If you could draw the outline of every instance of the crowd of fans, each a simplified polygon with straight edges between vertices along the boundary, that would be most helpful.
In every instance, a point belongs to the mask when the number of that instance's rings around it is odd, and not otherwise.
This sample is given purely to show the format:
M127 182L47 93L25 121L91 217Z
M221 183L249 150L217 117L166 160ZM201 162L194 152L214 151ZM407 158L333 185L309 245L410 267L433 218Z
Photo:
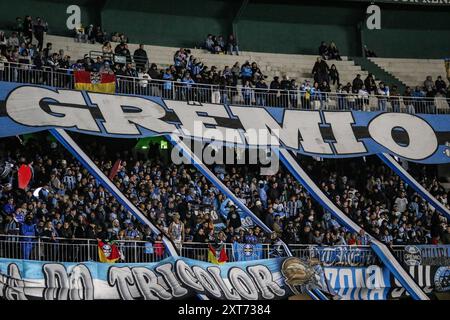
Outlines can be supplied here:
M201 47L205 49L214 54L228 54L233 55L233 53L239 56L239 47L235 35L231 34L228 37L225 41L222 35L215 36L209 33L204 43Z
M109 35L105 30L102 30L101 26L95 26L91 24L86 28L82 25L74 29L75 37L76 42L82 42L86 43L88 42L93 44L95 43L99 43L103 44L107 41L128 43L128 38L124 33L114 32Z
M242 211L190 165L175 165L168 160L168 150L160 150L157 144L150 144L147 153L138 153L129 142L111 142L89 139L80 140L86 151L107 175L117 159L122 159L121 168L112 181L146 217L156 225L162 234L153 234L149 227L142 225L73 158L57 143L46 140L45 134L40 134L21 145L17 138L2 139L1 161L15 162L16 167L24 163L32 167L33 178L28 188L23 190L17 188L16 176L12 174L0 190L0 234L44 237L45 241L69 243L74 238L118 240L139 240L159 242L163 232L177 244L193 242L210 243L224 242L263 243L276 243L281 239L290 244L343 245L368 245L370 240L366 233L354 234L338 224L331 214L323 209L289 173L282 169L274 176L259 176L257 166L214 166L213 171L250 209L262 221L275 232L267 234L258 226L249 227L242 223ZM332 201L355 222L376 238L388 245L417 244L450 244L450 227L445 219L436 212L395 174L373 158L366 160L345 160L346 166L339 164L341 160L323 161L301 158L306 170ZM433 172L427 172L424 166L418 166L416 172L421 183L440 201L448 206L448 194L437 181Z
M428 76L422 87L408 88L402 93L395 84L391 87L382 82L377 83L372 73L363 80L359 74L351 83L342 84L336 64L329 66L326 60L340 60L339 51L334 43L327 44L323 41L319 48L319 57L311 70L313 81L306 79L298 84L296 79L290 79L285 75L281 77L276 76L270 81L266 83L267 77L261 70L256 62L247 61L241 65L237 62L233 65L226 66L221 70L215 66L208 67L188 49L181 48L174 53L172 66L159 69L155 63L151 63L143 43L132 54L128 48L126 36L115 32L110 37L99 27L89 26L86 30L82 27L77 30L77 40L103 43L101 50L102 54L92 58L88 53L81 59L73 59L61 50L56 51L50 42L43 49L43 36L48 24L38 17L34 21L28 15L23 22L18 17L16 29L9 37L0 31L0 62L21 63L19 72L12 74L16 81L38 83L67 87L71 85L69 77L71 70L81 70L112 73L122 77L118 87L119 92L129 93L131 91L146 95L158 95L168 98L195 100L212 103L242 103L246 105L275 106L309 109L319 109L327 102L331 93L336 93L336 104L338 109L366 110L369 105L369 97L376 94L379 110L387 110L388 101L394 111L400 111L400 96L404 96L403 102L410 113L421 112L434 112L436 107L434 101L426 98L441 97L450 97L450 91L441 76L435 81ZM238 53L238 45L234 36L230 35L225 43L222 36L208 35L204 48L214 53ZM41 70L45 68L57 72L57 76L51 78L43 74L25 72L30 69ZM5 71L0 71L0 79L6 78ZM38 43L33 45L33 35ZM157 83L151 80L163 81Z

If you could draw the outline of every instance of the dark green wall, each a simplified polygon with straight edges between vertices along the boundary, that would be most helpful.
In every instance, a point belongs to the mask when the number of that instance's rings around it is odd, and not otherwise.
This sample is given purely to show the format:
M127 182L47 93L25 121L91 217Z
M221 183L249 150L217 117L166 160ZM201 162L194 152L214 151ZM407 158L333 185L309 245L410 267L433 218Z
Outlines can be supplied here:
M34 18L39 16L49 23L49 33L53 34L66 35L73 34L66 28L66 21L69 16L66 12L67 7L72 3L61 2L28 0L12 1L8 1L0 0L0 27L6 30L11 30L15 24L15 20L17 16L24 18L25 15L30 15ZM87 3L83 5L79 4L81 11L81 22L85 25L100 23L100 11L96 9L95 4Z
M450 56L450 10L446 9L420 10L420 8L392 9L381 6L382 11L382 30L363 30L363 42L375 51L379 56L388 57L435 58L441 58Z
M358 32L356 27L350 26L327 25L291 23L281 23L266 21L257 21L243 20L239 22L237 29L238 38L241 45L241 49L268 52L298 53L309 54L317 54L318 48L322 40L329 42L333 40L341 51L341 55L357 55L360 49Z
M450 56L450 8L380 4L382 30L359 30L357 26L365 19L366 4L337 1L305 1L300 4L285 0L281 3L267 0L251 0L234 25L242 50L272 52L316 54L320 41L335 41L342 55L356 56L361 54L361 42L367 45L380 56L403 57L439 58ZM233 18L239 10L242 0L133 0L135 1L113 0L92 1L84 0L35 0L5 1L1 0L0 5L0 28L8 30L14 25L15 17L27 14L39 15L49 22L50 34L71 35L66 28L66 7L73 3L81 7L83 24L100 24L108 32L118 31L126 33L131 41L160 45L193 47L202 42L208 33L227 35L232 31Z
M322 40L335 42L343 55L358 55L360 50L359 35L356 26L363 16L363 12L357 8L344 8L337 6L329 6L325 7L312 4L306 4L301 6L288 4L278 5L263 3L254 3L250 2L237 25L237 33L242 49L269 52L316 54L319 45Z
M379 57L394 57L425 58L444 58L450 56L450 30L422 30L388 29L370 30L364 31L364 41Z
M152 14L141 12L129 12L113 10L104 10L102 14L103 28L109 32L123 32L128 35L131 42L142 42L150 44L172 46L193 47L205 39L208 33L217 34L226 34L228 29L228 25L226 21L213 18L180 16L156 14ZM133 21L133 23L120 23L120 21Z
M168 0L137 1L129 2L118 0L109 0L103 9L101 15L103 27L109 32L116 31L126 33L132 42L142 42L160 45L193 47L203 41L208 33L227 35L231 30L231 20L236 4L230 4L225 1L218 1L192 0L188 1Z

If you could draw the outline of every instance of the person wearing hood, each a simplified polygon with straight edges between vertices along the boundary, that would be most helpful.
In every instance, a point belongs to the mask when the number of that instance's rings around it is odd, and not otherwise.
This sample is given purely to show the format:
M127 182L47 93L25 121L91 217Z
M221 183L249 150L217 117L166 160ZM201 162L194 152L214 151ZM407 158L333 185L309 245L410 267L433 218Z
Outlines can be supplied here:
M33 222L33 218L31 215L27 215L24 222L20 226L20 232L21 236L30 237L23 240L25 241L22 244L22 252L23 256L22 258L27 260L30 259L33 248L33 244L35 240L34 238L36 235L36 226Z

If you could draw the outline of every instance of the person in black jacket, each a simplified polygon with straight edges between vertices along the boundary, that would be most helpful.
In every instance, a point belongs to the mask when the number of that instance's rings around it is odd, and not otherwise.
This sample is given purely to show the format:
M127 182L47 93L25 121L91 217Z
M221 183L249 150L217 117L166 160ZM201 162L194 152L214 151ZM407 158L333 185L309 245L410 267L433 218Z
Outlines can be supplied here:
M205 231L201 226L196 233L193 238L193 242L199 243L203 243L207 242L207 234L206 236Z
M313 235L311 231L311 227L308 225L306 225L300 233L299 235L299 239L301 244L313 244Z
M328 58L328 46L325 41L322 41L320 46L319 47L318 51L320 56L325 60Z
M289 81L287 76L285 74L280 84L281 92L281 107L288 107L288 91L290 88L290 81Z
M359 91L364 85L363 81L362 81L360 73L359 75L358 73L355 79L354 79L352 84L353 88L353 89L355 93Z
M290 89L289 95L290 108L297 108L298 104L298 86L296 83L296 79L291 79L290 84L289 91Z
M372 74L370 72L364 81L364 85L368 93L371 94L376 92L377 88L375 81Z
M330 68L329 75L330 79L330 83L331 81L333 85L338 84L340 83L339 74L338 70L337 69L335 64L332 64Z
M447 90L447 85L445 81L443 80L441 76L438 76L436 81L435 82L436 91L445 95Z
M144 49L144 45L142 44L140 44L138 49L135 50L133 55L133 59L136 65L136 69L140 72L143 70L148 62L147 52Z
M27 43L32 43L33 29L32 17L28 15L26 15L24 20L23 27L23 35Z
M231 206L228 213L227 218L227 226L229 226L233 227L234 230L238 230L241 226L242 225L241 220L241 218L238 211L236 210L235 206Z
M255 92L255 96L256 104L259 106L267 106L267 101L268 87L263 78L259 78L255 85L256 89Z
M329 82L329 68L327 63L320 57L318 57L317 60L314 65L312 70L312 74L315 82L321 83L325 81Z
M38 42L37 49L38 47L38 51L41 51L43 47L43 42L44 34L47 30L47 25L38 17L35 25L34 26L34 35Z
M151 79L160 79L161 75L159 70L157 69L157 65L154 63L152 63L148 71L148 73Z
M271 106L280 106L280 93L281 85L279 81L279 77L277 76L276 75L273 79L273 80L270 85L270 91L268 105Z

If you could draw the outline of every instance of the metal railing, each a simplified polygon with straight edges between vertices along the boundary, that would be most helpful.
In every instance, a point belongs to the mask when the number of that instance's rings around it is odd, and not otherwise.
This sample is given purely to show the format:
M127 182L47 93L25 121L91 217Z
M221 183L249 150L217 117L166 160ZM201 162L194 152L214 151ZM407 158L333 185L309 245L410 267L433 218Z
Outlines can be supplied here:
M186 83L179 81L167 81L155 79L116 76L116 93L160 97L170 100L192 101L201 103L224 104L231 104L240 106L277 107L310 110L349 110L403 112L411 113L450 114L450 99L443 97L428 98L424 97L387 96L373 95L360 95L352 93L341 93L294 90L275 90L246 87L241 85L233 86L227 86L190 83ZM0 62L0 81L40 84L61 88L74 89L74 79L72 70L64 69L54 69L46 67L39 69L32 65L28 65Z
M31 237L16 235L0 235L0 258L21 259L44 261L71 262L93 261L99 262L98 243L96 239L71 239L61 238ZM122 262L133 263L148 263L160 261L168 256L168 252L161 243L153 245L153 253L148 253L145 241L134 241L120 240L116 242L123 256Z
M149 65L149 63L148 59L137 57L130 53L130 56L120 55L122 54L117 54L113 52L110 53L97 50L93 50L89 51L89 57L94 60L98 57L102 57L103 61L107 61L114 64L114 63L123 64L129 63L133 63L135 64L137 68L141 68L148 69Z
M74 82L73 71L69 69L53 68L46 66L39 68L33 65L8 62L0 62L0 81L45 85L59 88L74 89Z
M18 235L0 235L0 258L21 259L44 261L66 262L99 261L98 244L96 239L77 239L34 237L30 237ZM340 266L353 267L358 266L381 265L381 262L369 246L344 245L332 246L322 246L298 244L288 244L293 256L305 259L316 258L325 266ZM168 256L168 252L161 243L155 242L150 247L147 241L117 240L116 242L122 254L121 262L128 263L148 263L160 261ZM185 242L179 246L181 256L202 261L208 261L209 243ZM287 256L281 245L261 244L260 248L255 248L258 257L264 259ZM450 265L450 257L446 254L450 246L430 246L432 250L443 253L435 257L435 262L422 261L431 265ZM395 257L401 262L405 262L405 246L393 246L392 251ZM233 244L224 242L223 246L230 262L234 261Z

